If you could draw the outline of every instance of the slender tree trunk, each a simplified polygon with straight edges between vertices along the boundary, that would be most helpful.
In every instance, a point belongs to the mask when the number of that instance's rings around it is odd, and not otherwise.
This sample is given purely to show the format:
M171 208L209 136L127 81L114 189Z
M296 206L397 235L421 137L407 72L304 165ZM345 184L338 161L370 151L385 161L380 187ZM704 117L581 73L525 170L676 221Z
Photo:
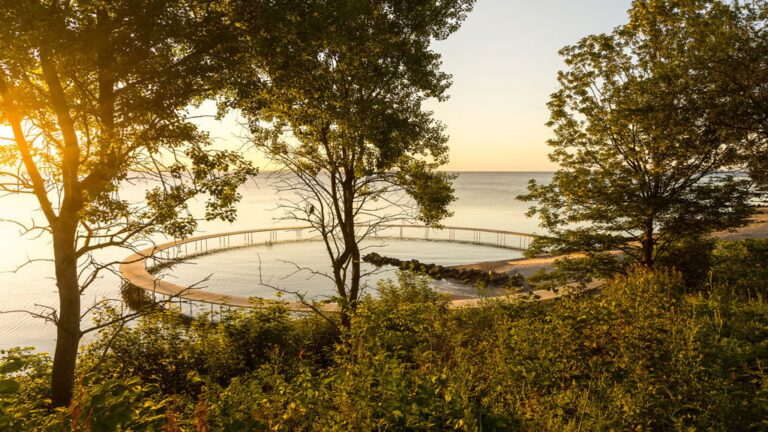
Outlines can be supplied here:
M349 315L355 311L359 299L361 278L360 267L360 251L356 234L354 207L355 194L354 185L354 172L353 168L345 168L345 178L342 184L344 201L343 205L344 219L343 224L344 228L343 232L345 247L349 254L349 259L351 259L351 273L349 279L349 290L347 310L343 315ZM349 316L345 319L349 321Z
M357 243L353 243L351 258L352 260L352 270L350 292L350 297L352 310L355 309L360 296L361 276L361 255L359 247Z
M350 324L349 301L348 295L342 272L342 267L344 263L336 259L332 258L332 263L335 282L337 286L337 292L339 296L340 318L342 327L348 328Z
M51 398L53 407L61 407L70 405L73 393L76 361L81 334L80 323L80 297L75 240L77 223L76 218L71 217L66 219L62 218L53 230L53 238L55 269L59 298L59 313L57 327L57 338L54 357L51 386Z
M351 260L351 273L347 274L346 283L341 282L342 287L346 291L344 296L345 302L341 306L341 321L343 326L348 328L351 321L351 315L354 311L356 307L359 295L360 277L360 253L355 236L354 219L346 219L341 223L344 248L344 252L343 256L344 260L343 265L347 263Z
M655 249L654 230L652 223L647 223L645 227L643 235L641 240L642 254L642 263L644 267L648 268L652 268L654 265L654 253Z

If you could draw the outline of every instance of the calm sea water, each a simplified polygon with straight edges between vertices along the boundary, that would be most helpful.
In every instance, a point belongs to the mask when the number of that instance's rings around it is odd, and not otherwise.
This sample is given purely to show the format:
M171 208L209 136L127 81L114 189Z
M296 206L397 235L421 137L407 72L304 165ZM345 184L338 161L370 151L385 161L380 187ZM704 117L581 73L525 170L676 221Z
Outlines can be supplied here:
M311 292L314 287L321 286L319 279L300 274L285 278L292 268L285 260L308 266L323 266L326 260L318 241L228 251L196 259L193 263L177 267L167 277L182 283L193 283L210 276L205 285L212 289L237 295L270 296L272 292L249 281L258 277L258 262L262 263L262 274L274 284ZM517 173L460 173L454 184L458 200L452 206L455 215L445 221L446 225L487 228L534 233L538 231L538 222L523 215L530 204L517 201L515 197L524 192L530 178L545 183L551 179L552 173ZM44 261L50 257L50 239L44 236L35 239L28 235L20 238L18 227L4 222L0 227L0 310L28 310L43 312L46 306L56 307L57 301L52 262ZM388 241L370 245L382 248L376 252L400 258L413 258L441 264L458 264L518 257L518 253L505 249L464 245L407 241L401 242ZM239 218L235 223L207 222L201 224L200 234L267 227L288 223L275 220L282 214L276 207L276 197L267 177L263 175L243 187L243 199L238 208ZM24 313L0 314L0 349L18 346L31 346L45 352L52 352L56 328ZM40 217L32 200L25 196L0 199L0 218L27 221ZM83 296L84 308L103 298L119 298L119 277L106 272ZM126 252L118 250L105 254L111 258L120 259ZM136 187L126 193L140 198L143 191ZM30 260L36 260L17 271L12 270ZM394 277L390 271L375 278Z

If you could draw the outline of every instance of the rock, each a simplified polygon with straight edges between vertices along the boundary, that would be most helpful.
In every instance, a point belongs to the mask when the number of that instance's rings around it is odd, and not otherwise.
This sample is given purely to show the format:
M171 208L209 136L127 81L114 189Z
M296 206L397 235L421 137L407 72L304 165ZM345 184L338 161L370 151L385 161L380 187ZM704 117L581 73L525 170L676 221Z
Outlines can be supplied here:
M409 270L423 273L435 279L451 279L465 284L480 285L487 287L520 287L525 285L525 280L518 272L511 275L501 273L497 273L492 271L484 272L478 269L461 269L454 267L446 267L432 263L422 263L415 259L404 261L394 258L381 256L380 254L373 252L364 256L362 260L378 267L389 265L396 267L402 270Z

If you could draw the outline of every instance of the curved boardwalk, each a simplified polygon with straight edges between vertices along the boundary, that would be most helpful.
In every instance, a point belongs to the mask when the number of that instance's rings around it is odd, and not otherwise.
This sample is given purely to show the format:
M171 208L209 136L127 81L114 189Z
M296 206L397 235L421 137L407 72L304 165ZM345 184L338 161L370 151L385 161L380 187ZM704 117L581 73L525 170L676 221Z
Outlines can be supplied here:
M258 307L264 304L245 297L233 296L174 284L152 276L146 268L147 260L161 256L166 259L182 257L181 249L194 244L193 253L209 250L207 242L217 240L219 247L214 249L226 248L230 245L232 237L243 236L246 240L246 244L260 244L254 241L254 235L258 233L270 233L270 241L278 241L275 232L295 232L296 237L294 241L303 239L301 233L310 227L287 227L262 229L201 236L179 241L170 242L146 249L127 258L120 268L120 272L128 282L156 296L176 298L182 301L206 303L220 307ZM448 232L448 238L439 240L494 245L523 251L534 235L507 231L479 229L462 227L445 227L442 231ZM552 269L554 261L561 257L528 258L487 262L458 266L462 268L472 268L498 272L517 272L527 277L541 270ZM715 237L722 241L749 239L768 239L768 209L763 208L752 218L752 222L746 226L733 230L714 233ZM382 236L380 238L437 239L429 236L431 228L411 225L392 225L387 227L398 231L394 235ZM548 290L539 290L528 293L494 298L501 301L517 301L532 294L538 300L547 300L557 298L570 292L567 286L556 292ZM457 299L451 302L453 308L473 307L482 303L486 299L474 298L472 299ZM280 301L293 311L308 311L309 307L299 302ZM455 237L457 230L472 233L472 238L463 239ZM422 235L417 237L404 235L403 230L421 230ZM495 236L495 241L481 241L480 234ZM322 304L322 308L329 311L337 309L335 304ZM595 281L586 288L597 288L603 281ZM507 236L518 237L518 242L508 242Z
M274 301L260 301L245 297L229 295L175 284L153 276L147 267L150 260L160 263L182 258L188 255L239 246L245 246L307 239L307 230L311 234L312 228L302 226L259 229L201 236L166 243L145 249L125 259L120 267L120 273L127 282L142 289L154 297L176 299L180 303L189 302L209 304L212 312L214 305L219 308L224 307L253 308L275 303ZM412 225L386 225L373 238L417 239L479 244L501 247L523 251L535 236L525 233L477 228L457 227L444 227L438 230L424 226ZM455 307L465 307L479 304L483 299L461 299L452 301ZM310 311L304 303L279 301L290 309L296 311ZM329 303L318 306L327 311L336 310L336 304ZM269 240L257 241L258 235L269 235ZM279 234L295 236L288 240L279 238ZM213 248L208 245L214 243Z

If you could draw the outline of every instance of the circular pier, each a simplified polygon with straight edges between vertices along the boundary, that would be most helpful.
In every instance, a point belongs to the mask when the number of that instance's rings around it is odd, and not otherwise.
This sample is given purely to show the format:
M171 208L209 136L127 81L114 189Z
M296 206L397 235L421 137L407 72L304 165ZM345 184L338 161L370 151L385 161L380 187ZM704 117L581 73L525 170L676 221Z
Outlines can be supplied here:
M185 258L227 250L232 248L316 240L320 238L314 228L307 226L294 227L266 228L199 236L165 243L142 250L125 259L120 267L120 273L128 283L145 291L155 301L164 301L178 304L180 308L189 310L217 312L232 308L253 308L276 303L272 301L225 294L189 286L178 285L154 276L150 271L152 267L181 260ZM454 227L435 228L419 225L382 225L369 238L377 239L421 240L471 244L497 247L525 251L535 235L524 233L480 228ZM304 303L293 301L279 301L292 311L306 311L310 310ZM453 301L455 307L470 306L480 299L462 299ZM327 310L335 310L335 303L325 303L320 306ZM369 228L363 225L361 229Z

